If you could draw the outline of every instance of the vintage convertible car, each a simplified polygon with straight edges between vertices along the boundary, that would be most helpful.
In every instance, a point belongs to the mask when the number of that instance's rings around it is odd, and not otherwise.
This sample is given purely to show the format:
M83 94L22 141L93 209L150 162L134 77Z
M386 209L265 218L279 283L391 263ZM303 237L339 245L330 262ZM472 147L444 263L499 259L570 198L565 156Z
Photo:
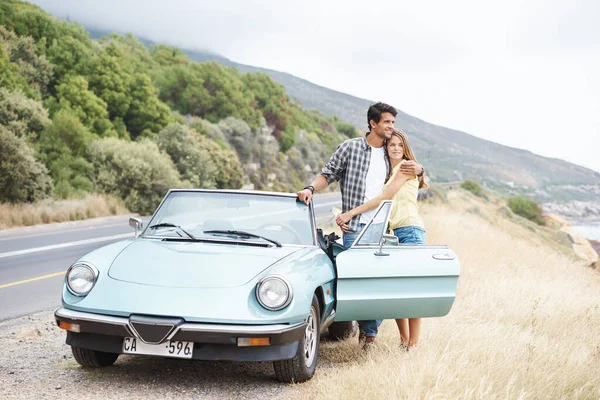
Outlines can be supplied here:
M352 334L354 320L411 317L439 317L448 313L454 301L459 273L459 260L447 246L425 246L399 245L395 237L385 234L392 202L384 202L348 251L316 228L313 207L297 201L295 194L224 190L170 190L141 234L142 222L132 217L130 223L136 230L135 237L94 250L70 266L66 274L62 296L62 307L54 312L57 325L68 332L66 341L78 363L88 368L112 365L120 354L145 355L207 360L273 361L276 378L285 382L301 382L312 378L317 364L320 334L326 331L338 338Z

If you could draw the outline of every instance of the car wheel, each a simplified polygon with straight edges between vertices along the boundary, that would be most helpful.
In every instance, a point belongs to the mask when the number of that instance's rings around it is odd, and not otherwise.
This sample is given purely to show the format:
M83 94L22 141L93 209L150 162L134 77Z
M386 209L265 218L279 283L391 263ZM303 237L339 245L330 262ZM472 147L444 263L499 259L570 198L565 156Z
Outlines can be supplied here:
M304 337L299 342L298 350L295 357L291 359L276 361L273 363L276 377L279 381L289 383L299 383L309 380L314 374L318 359L318 354L320 339L320 312L319 303L316 295L313 295L310 311L306 320L307 324Z
M346 338L353 337L355 336L358 330L358 325L356 321L346 321L342 322L335 322L330 325L328 329L329 331L329 337L335 340L342 340Z
M90 367L94 368L110 366L117 360L119 354L98 351L80 348L71 346L73 356L77 362L81 365L85 367Z

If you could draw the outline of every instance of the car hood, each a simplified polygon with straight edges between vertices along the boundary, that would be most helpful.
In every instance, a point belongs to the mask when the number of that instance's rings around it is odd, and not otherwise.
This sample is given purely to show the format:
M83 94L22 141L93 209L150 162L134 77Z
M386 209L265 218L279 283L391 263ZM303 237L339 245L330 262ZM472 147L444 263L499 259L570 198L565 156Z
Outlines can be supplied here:
M190 242L167 242L156 240L140 239L133 242L117 255L110 267L108 274L113 279L145 285L168 287L195 288L224 288L241 286L248 282L274 263L299 250L299 247L258 247L239 245L230 245Z

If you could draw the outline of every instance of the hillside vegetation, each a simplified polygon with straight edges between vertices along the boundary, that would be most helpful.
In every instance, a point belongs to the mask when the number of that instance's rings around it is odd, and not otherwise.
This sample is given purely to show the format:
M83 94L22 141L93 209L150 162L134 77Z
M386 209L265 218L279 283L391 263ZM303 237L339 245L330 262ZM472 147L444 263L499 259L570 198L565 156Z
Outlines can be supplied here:
M409 136L419 162L425 165L431 178L439 182L474 179L489 187L498 189L508 195L522 194L541 202L573 200L600 200L600 173L562 160L539 156L529 151L505 146L452 129L432 124L400 111L395 121ZM334 116L362 130L366 129L366 111L373 101L360 98L320 86L287 73L238 63L234 62L216 54L192 50L184 50L191 59L204 62L218 62L224 65L234 67L244 72L259 72L267 75L284 86L288 94L309 109L316 109L323 113ZM505 119L500 121L490 121L490 124L502 123L509 129L522 129L518 126L508 126ZM411 103L409 98L404 103Z
M159 45L148 48L131 35L124 36L113 34L99 40L92 40L83 27L56 18L33 5L17 0L0 2L0 202L18 203L38 201L52 196L57 199L82 197L89 193L103 193L120 198L132 212L150 213L170 187L239 188L246 184L257 189L294 191L304 186L321 167L340 141L358 134L354 127L333 117L306 110L290 99L282 86L261 73L246 73L214 63L191 62L179 48Z
M448 192L447 202L423 203L421 208L430 244L448 244L457 254L461 262L461 273L456 300L449 315L441 318L424 319L420 344L416 349L406 352L401 349L398 331L393 321L383 321L378 340L378 350L368 357L361 351L355 337L341 342L322 342L319 369L312 381L289 389L284 398L303 399L355 398L363 393L378 399L593 399L600 398L600 295L600 275L575 258L568 242L563 242L558 231L543 227L507 212L504 201L492 198L488 202L462 189Z

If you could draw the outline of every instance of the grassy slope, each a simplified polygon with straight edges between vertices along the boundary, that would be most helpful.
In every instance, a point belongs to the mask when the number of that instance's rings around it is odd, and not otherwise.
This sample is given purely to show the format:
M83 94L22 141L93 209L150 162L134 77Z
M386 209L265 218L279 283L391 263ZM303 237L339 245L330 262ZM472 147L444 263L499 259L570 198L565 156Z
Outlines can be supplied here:
M130 211L124 206L123 201L112 196L101 194L89 194L80 199L61 200L47 199L34 204L29 203L19 204L8 204L0 203L0 230L17 227L35 225L56 222L63 222L115 215L126 214Z
M444 204L423 204L422 211L429 234L429 243L447 243L459 255L462 267L457 299L449 315L443 318L424 320L421 344L416 350L408 353L400 351L398 332L393 321L384 321L379 338L379 350L372 356L366 356L360 351L355 338L339 343L322 343L318 373L312 380L305 384L290 388L285 397L292 398L356 398L367 392L369 397L386 399L411 398L499 399L513 398L600 398L600 275L574 259L565 244L554 239L555 232L549 229L531 226L517 217L507 217L500 203L485 202L463 191L449 192L449 202Z

